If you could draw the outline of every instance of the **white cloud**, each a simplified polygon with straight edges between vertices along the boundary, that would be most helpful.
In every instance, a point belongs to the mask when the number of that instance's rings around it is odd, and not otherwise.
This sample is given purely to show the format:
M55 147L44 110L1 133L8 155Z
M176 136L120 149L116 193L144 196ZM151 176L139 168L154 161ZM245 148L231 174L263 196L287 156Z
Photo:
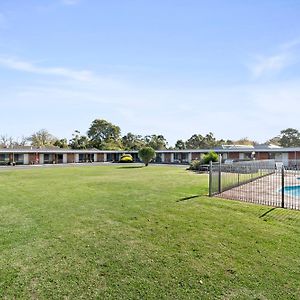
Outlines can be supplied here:
M281 53L276 55L264 57L260 56L261 57L257 57L256 61L252 66L251 64L250 69L253 75L257 78L269 73L278 72L280 71L289 65L290 65L292 60L289 54L285 53Z
M300 39L295 39L290 41L289 41L280 45L276 53L271 55L256 55L253 63L248 65L249 68L252 74L255 78L259 78L265 75L271 75L276 74L288 67L298 62L299 60L299 56L297 51L295 51L300 44Z
M289 50L300 45L300 39L295 39L284 43L280 45L280 48L284 50Z
M50 75L59 76L80 81L90 81L96 78L91 71L84 70L79 71L61 67L40 67L28 61L20 60L12 58L4 58L0 57L0 65L4 66L10 69L26 72L44 75Z
M204 134L210 131L214 132L218 138L229 138L236 139L244 136L248 136L262 142L275 135L282 129L288 127L298 127L298 112L300 108L300 78L285 81L279 80L268 83L256 81L251 84L232 86L218 86L190 88L176 87L154 86L149 82L142 85L138 79L130 83L124 80L120 81L100 76L89 71L77 71L66 68L41 67L37 64L21 60L0 57L0 64L13 70L43 75L33 79L30 84L18 81L4 88L0 101L4 111L10 109L12 103L22 111L21 119L25 115L36 128L49 128L56 135L61 136L70 134L75 127L84 132L93 118L101 117L119 125L125 133L129 131L140 134L163 133L172 145L179 138L187 139L194 133ZM4 114L0 122L0 126L9 126L5 130L11 134L11 117ZM22 127L15 128L17 136L22 134ZM42 106L50 109L40 110ZM64 122L69 123L64 127Z
M187 139L194 133L204 134L210 131L214 132L218 138L228 138L237 139L244 136L248 136L262 142L276 134L285 127L298 127L298 112L300 108L300 79L292 81L278 82L267 84L259 83L227 87L187 89L178 87L174 89L151 87L140 87L136 85L126 85L117 89L111 86L91 85L81 81L76 84L69 82L48 82L10 88L2 96L8 102L0 105L9 109L12 103L31 115L32 123L39 124L41 98L43 102L43 107L55 107L60 109L49 110L44 116L43 127L52 128L55 134L60 135L61 126L62 122L69 122L70 128L65 131L71 132L74 121L78 127L84 132L93 118L101 117L121 126L124 134L129 131L140 134L163 133L172 145L179 138ZM55 128L53 124L53 120L59 125Z

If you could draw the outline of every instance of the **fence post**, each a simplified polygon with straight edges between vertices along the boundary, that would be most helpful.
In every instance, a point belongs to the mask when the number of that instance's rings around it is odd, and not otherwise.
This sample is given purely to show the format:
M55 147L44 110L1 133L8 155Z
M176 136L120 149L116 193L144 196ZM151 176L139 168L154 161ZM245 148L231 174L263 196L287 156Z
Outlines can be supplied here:
M281 196L281 207L284 208L285 196L284 189L285 185L284 174L285 169L284 168L284 164L281 169L281 193L282 191Z
M218 193L220 194L222 192L222 188L221 183L222 185L221 178L221 165L222 161L221 159L221 155L219 155L219 161L218 176Z
M212 197L212 161L210 161L209 166L209 197Z

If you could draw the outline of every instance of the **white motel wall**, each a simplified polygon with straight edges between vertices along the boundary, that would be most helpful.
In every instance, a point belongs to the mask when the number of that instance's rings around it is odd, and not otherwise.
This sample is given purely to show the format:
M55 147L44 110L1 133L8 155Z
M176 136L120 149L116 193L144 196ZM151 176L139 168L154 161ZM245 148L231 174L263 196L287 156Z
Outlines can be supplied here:
M117 162L123 153L130 153L133 157L134 161L138 162L138 151L117 151L90 149L80 150L53 148L36 148L26 147L24 148L6 148L0 149L0 165L5 165L18 164L22 165L39 164L65 164L72 163L95 162ZM300 147L296 148L276 148L262 147L258 148L250 147L234 147L222 148L214 149L204 149L182 150L160 150L156 151L156 158L154 162L158 163L175 164L187 164L196 159L200 159L208 152L213 151L221 155L223 160L245 160L254 159L258 160L273 159L279 162L283 162L287 166L293 161L300 160Z

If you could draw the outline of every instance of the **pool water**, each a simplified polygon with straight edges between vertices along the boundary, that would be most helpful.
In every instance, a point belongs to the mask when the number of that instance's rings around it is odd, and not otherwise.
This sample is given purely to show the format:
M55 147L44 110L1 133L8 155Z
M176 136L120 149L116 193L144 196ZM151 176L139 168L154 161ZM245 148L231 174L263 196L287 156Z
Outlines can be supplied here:
M300 197L300 185L296 185L298 186L288 186L284 187L284 193L288 195L296 197Z

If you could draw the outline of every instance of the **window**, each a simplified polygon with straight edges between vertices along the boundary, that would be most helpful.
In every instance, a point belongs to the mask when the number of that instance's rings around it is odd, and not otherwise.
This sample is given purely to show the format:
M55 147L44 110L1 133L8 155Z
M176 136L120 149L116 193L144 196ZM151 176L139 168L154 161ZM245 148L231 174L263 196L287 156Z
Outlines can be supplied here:
M275 159L275 154L276 153L273 152L269 153L269 159Z
M57 157L58 163L62 163L63 161L63 154L58 154Z
M9 161L9 154L0 154L0 162L3 163L8 163Z
M14 157L14 161L17 163L24 163L24 154L15 154Z
M49 163L50 159L50 155L48 154L44 154L44 163Z
M182 162L187 162L188 160L188 154L186 153L182 153L181 156Z
M156 155L155 162L160 163L162 162L162 154L161 153L157 153Z

